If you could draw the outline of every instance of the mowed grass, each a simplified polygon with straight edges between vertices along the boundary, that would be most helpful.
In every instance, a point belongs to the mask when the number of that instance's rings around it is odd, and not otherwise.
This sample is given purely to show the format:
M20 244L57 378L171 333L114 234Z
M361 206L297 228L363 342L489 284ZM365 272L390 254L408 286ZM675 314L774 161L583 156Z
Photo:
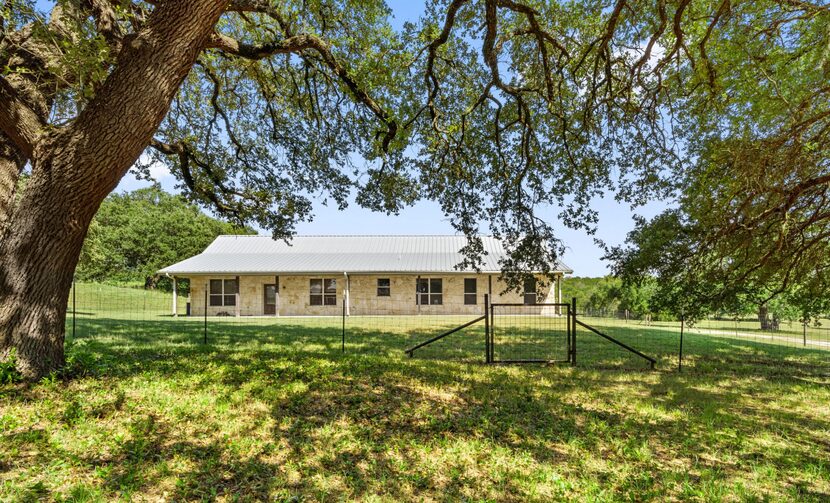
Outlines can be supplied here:
M830 495L830 384L823 366L827 353L720 338L705 337L706 357L689 356L688 369L677 373L669 349L659 354L657 372L585 331L578 332L579 365L483 365L483 328L467 329L407 358L401 350L457 321L453 319L366 318L349 320L345 353L341 349L342 328L340 319L209 320L208 344L202 344L202 321L168 317L169 303L141 318L103 307L79 316L66 374L32 385L0 386L0 500L95 501L103 500L338 501L342 500L493 501L828 501ZM563 347L556 318L546 322L515 319L499 326L521 338L521 354L547 354ZM668 349L678 338L672 330L645 331L608 324L604 329L632 344L660 337ZM539 350L527 341L539 339Z

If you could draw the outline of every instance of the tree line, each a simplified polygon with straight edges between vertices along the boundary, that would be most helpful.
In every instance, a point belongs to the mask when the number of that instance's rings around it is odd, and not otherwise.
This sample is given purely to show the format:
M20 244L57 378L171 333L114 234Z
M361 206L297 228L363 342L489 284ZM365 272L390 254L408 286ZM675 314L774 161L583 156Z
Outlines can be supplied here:
M255 234L252 229L211 217L202 212L198 206L186 200L182 195L171 195L156 185L126 193L114 193L106 198L92 221L83 246L75 276L76 280L112 283L128 283L149 288L171 289L171 279L156 274L158 270L202 252L220 234Z
M772 329L778 321L816 322L828 316L823 312L817 312L810 318L805 318L798 301L785 293L760 304L753 296L744 296L688 313L683 310L685 303L675 304L665 299L657 277L651 276L639 277L635 280L612 275L601 277L578 277L566 278L563 283L563 298L568 301L573 298L577 299L577 312L598 315L623 316L627 315L637 319L666 320L679 321L681 317L691 324L703 318L756 320L762 329Z

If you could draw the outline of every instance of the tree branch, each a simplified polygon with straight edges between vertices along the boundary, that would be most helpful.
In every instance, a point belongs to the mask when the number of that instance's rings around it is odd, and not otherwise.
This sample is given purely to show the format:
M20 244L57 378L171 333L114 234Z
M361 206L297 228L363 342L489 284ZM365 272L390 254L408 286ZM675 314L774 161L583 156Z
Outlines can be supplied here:
M0 77L0 128L7 136L27 157L31 158L38 140L40 132L43 126L37 114L33 111L18 97L17 93L5 78Z
M398 124L360 85L350 74L346 68L339 62L331 51L329 44L317 36L309 34L299 34L281 40L258 45L253 45L240 42L223 34L214 33L208 46L220 50L225 53L252 60L264 59L274 55L283 54L297 54L301 56L304 50L313 50L319 55L322 63L332 71L349 90L357 100L371 110L374 115L386 125L387 129L382 142L383 152L388 152L390 143L397 134Z

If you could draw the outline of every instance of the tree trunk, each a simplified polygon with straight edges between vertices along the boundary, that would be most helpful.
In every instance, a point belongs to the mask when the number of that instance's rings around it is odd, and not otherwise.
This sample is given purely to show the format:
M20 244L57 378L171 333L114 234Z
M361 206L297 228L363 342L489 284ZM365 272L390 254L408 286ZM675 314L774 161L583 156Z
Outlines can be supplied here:
M60 367L64 362L64 327L68 297L74 271L89 224L99 206L150 142L183 80L206 44L214 26L227 4L227 0L178 0L163 3L155 9L147 24L121 51L115 68L96 95L71 126L47 133L40 139L32 156L32 175L18 204L13 207L5 238L0 243L0 357L16 349L19 370L29 379L36 379Z
M16 349L19 370L27 377L37 378L63 365L64 326L68 294L75 266L85 235L88 214L94 214L95 208L84 208L79 211L73 204L75 200L70 191L56 190L48 176L33 176L10 223L10 235L0 245L0 281L3 289L0 295L0 351L7 352L12 348ZM56 158L49 164L60 165L64 159ZM39 166L40 174L45 166Z
M770 323L768 309L766 305L760 305L758 311L758 317L760 324L761 330L768 330L770 327Z

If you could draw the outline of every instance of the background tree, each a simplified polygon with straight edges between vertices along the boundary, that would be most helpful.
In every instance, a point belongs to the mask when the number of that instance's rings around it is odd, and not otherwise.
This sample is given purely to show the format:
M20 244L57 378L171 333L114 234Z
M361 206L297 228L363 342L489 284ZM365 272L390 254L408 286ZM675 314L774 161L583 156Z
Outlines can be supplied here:
M103 203L90 225L76 272L76 279L106 282L139 282L148 288L154 288L160 280L166 287L170 282L155 275L159 269L199 253L220 234L253 234L252 229L242 228L207 216L195 205L186 201L184 197L168 194L157 185L123 194L111 194Z
M828 50L828 6L791 3L780 12L769 11L766 4L724 3L723 15L733 18L736 10L752 9L774 21L734 25L729 38L700 49L704 65L697 65L721 93L717 99L699 100L690 96L682 101L692 120L682 123L690 139L685 146L689 156L689 168L676 172L676 207L648 221L640 220L625 245L611 250L608 256L615 264L615 271L629 283L656 276L658 283L657 301L677 314L683 309L690 317L720 312L743 313L750 305L756 312L777 299L799 309L802 320L828 312L830 305L830 166L830 54ZM726 35L708 28L705 37ZM762 60L759 66L745 64Z
M590 199L609 190L635 204L673 194L689 159L701 158L700 139L742 140L750 153L758 136L769 140L769 159L783 159L789 151L800 166L810 166L807 138L826 133L828 10L824 5L798 0L668 2L632 0L565 2L533 0L437 0L428 3L424 19L397 32L389 26L389 9L380 0L59 0L48 14L37 13L30 1L4 2L0 56L4 67L0 88L0 355L15 347L23 374L34 378L62 364L66 297L87 229L98 206L148 147L171 163L188 196L236 222L253 222L281 237L289 236L296 222L311 216L311 194L345 205L351 192L364 207L393 213L421 197L438 201L457 229L470 237L464 266L481 264L480 221L506 243L510 256L502 265L515 287L526 270L548 271L562 248L549 219L540 218L539 208L559 208L558 219L571 227L592 229L597 220ZM18 199L15 182L28 162L32 178Z

